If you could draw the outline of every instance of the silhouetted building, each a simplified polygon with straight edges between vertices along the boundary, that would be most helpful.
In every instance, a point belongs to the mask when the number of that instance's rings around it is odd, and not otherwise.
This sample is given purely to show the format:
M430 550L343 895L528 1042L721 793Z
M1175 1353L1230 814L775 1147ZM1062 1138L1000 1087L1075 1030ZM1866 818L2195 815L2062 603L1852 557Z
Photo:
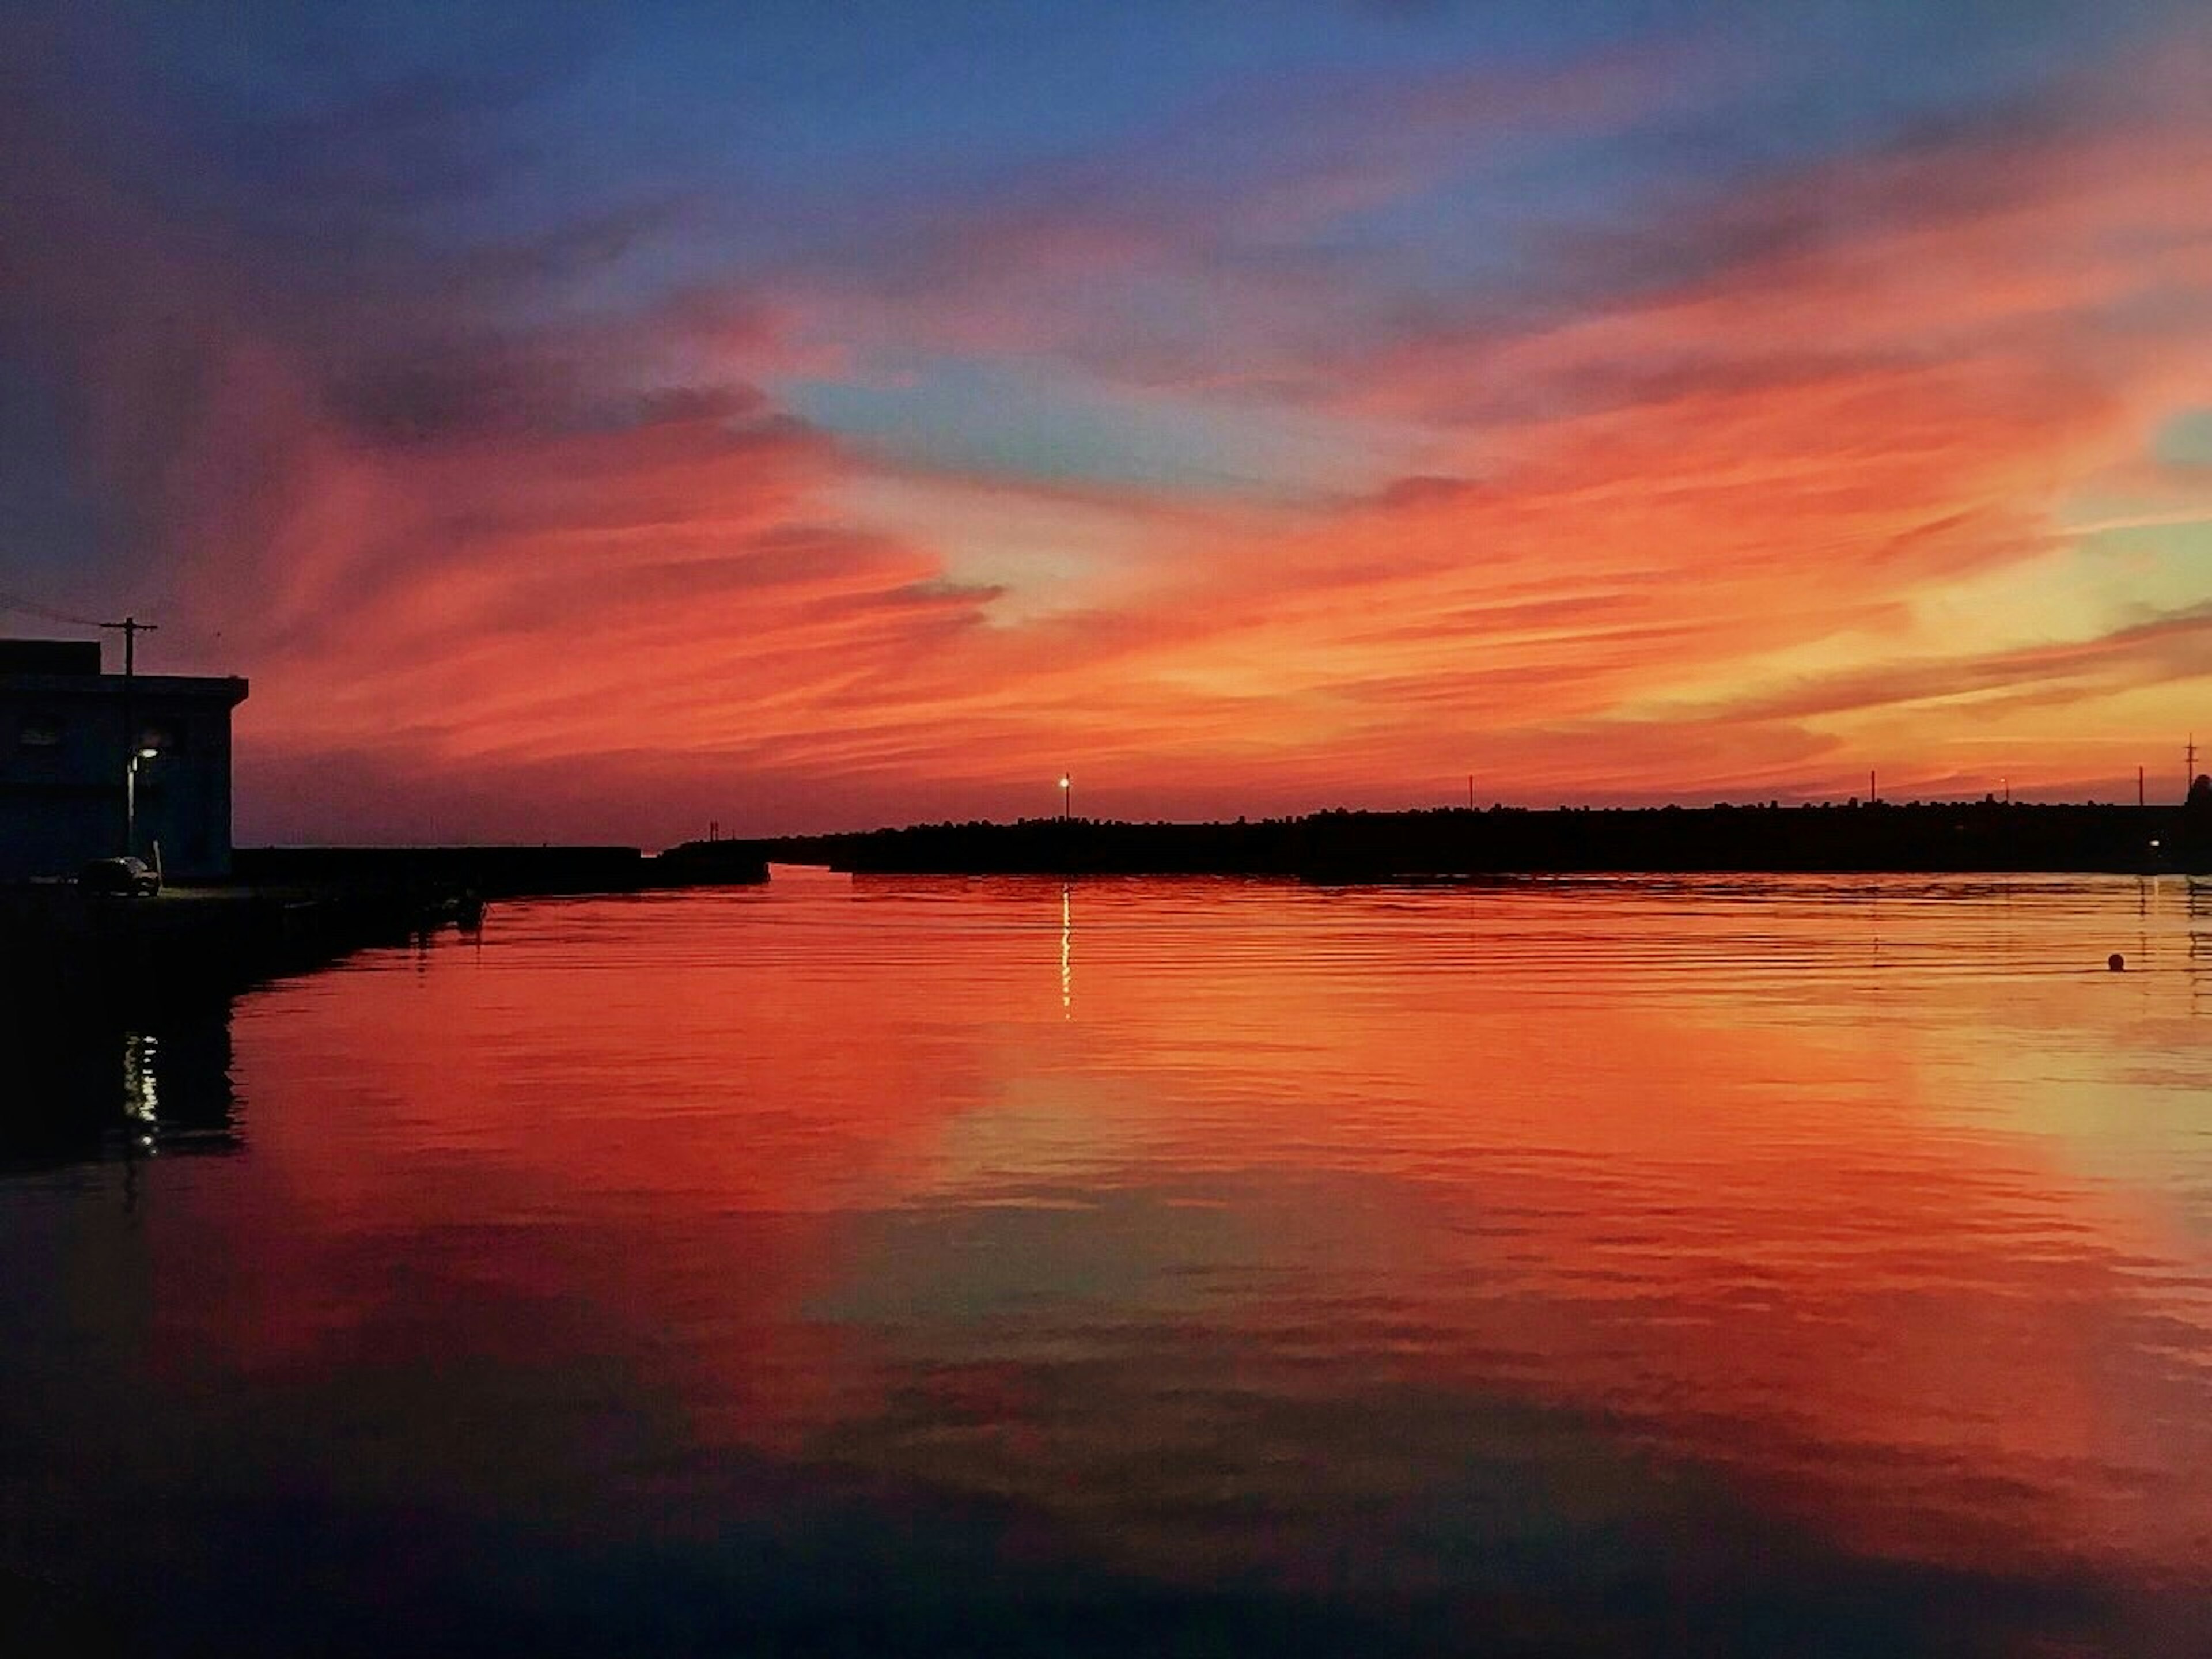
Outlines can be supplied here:
M231 710L248 695L244 678L103 674L98 642L0 639L0 880L71 873L90 859L129 851L150 860L158 842L162 868L173 878L211 878L228 875L231 859ZM126 795L136 795L131 846L125 848Z

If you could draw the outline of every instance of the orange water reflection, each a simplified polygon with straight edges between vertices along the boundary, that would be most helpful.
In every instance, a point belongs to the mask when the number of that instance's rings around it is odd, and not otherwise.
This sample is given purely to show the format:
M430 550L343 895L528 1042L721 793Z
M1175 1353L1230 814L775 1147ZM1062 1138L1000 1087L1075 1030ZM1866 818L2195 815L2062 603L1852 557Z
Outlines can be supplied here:
M761 893L515 908L495 916L486 945L387 955L249 1000L234 1031L256 1189L221 1197L247 1238L222 1263L161 1261L183 1345L250 1371L290 1376L358 1365L372 1343L614 1354L700 1444L740 1444L1012 1503L1106 1559L1170 1578L1255 1571L1294 1584L1449 1577L1453 1532L1508 1542L1534 1523L1499 1498L1502 1468L1577 1528L1664 1533L1690 1491L1844 1553L1980 1571L2199 1586L2212 1547L2212 1147L2183 1106L2212 1086L2194 920L2180 891L2018 885L1932 896L1902 883L1651 892L1623 886L1383 895L1139 883L1058 884L863 884L800 878ZM425 1283L548 1315L455 1331L416 1302ZM2135 971L2106 975L2101 942L2124 921Z

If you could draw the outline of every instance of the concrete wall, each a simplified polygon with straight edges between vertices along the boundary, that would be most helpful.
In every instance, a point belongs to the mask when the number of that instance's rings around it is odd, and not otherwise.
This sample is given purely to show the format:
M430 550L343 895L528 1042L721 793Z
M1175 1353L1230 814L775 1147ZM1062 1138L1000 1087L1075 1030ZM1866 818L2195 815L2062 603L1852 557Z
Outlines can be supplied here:
M136 832L129 850L150 861L158 840L164 872L177 879L218 878L228 874L231 859L231 710L247 693L243 679L137 675L126 698L123 677L111 675L0 673L0 880L72 873L89 859L124 852L125 773L128 755L143 744L161 751L138 769Z

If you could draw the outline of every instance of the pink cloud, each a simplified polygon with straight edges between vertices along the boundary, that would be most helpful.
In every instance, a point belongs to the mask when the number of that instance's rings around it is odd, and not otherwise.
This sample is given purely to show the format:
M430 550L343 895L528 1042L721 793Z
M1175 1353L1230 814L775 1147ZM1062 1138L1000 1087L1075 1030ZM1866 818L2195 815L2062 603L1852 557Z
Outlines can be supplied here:
M573 247L461 257L449 294L419 250L341 270L270 265L251 238L141 200L18 110L10 133L39 136L24 237L0 250L0 318L43 337L73 381L104 483L143 525L140 588L161 597L174 650L256 679L241 720L244 833L673 837L707 818L764 830L1041 807L1036 780L1075 766L1097 811L1179 813L1455 798L1468 770L1511 799L1820 789L1859 769L1834 721L1912 710L1888 758L1943 777L1962 715L1935 705L1962 688L2030 707L2176 688L2194 674L2195 632L2108 630L2103 641L1996 649L1905 669L1880 658L1776 692L1747 665L1811 642L1893 629L1929 591L2047 552L2065 492L2129 471L2212 337L2212 126L2167 91L2037 131L1965 133L1743 191L1688 228L1730 256L1660 289L1600 282L1579 313L1516 329L1444 319L1310 354L1303 337L1253 349L1334 409L1425 434L1421 469L1385 489L1304 512L1012 480L945 479L981 500L1003 489L1040 512L1111 504L1131 527L1132 550L1084 580L1069 606L1018 619L926 533L856 520L840 501L879 465L779 408L763 378L840 354L804 290L733 283L629 308L548 306L544 272L589 257ZM975 270L940 270L940 303L990 342L1017 288L1050 324L1059 277L1127 299L1123 257L1186 258L1203 203L1117 206L1109 198L1000 204L953 238L1012 236ZM1721 683L1744 664L1741 691L1635 717L1686 672ZM2079 744L2048 759L2069 775L2098 775ZM1471 92L1449 134L1494 114ZM1312 212L1336 212L1318 168Z

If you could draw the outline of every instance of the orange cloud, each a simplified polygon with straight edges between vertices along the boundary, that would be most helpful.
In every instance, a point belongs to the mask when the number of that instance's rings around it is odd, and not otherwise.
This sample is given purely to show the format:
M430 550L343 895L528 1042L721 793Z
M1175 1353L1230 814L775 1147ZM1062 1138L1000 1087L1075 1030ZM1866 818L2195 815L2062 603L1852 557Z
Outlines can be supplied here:
M470 835L670 840L705 823L767 830L1048 807L1038 781L1074 767L1093 811L1183 814L1455 799L1468 770L1486 795L1522 799L1838 790L1878 756L1896 789L1973 778L2067 699L2064 731L2004 770L2016 785L2130 777L2146 729L2180 726L2198 684L2178 618L2207 602L2194 525L2203 480L2163 468L2154 507L2158 603L2128 601L2121 568L2064 571L2070 605L2033 593L2079 496L2124 521L2157 425L2198 393L2186 368L2212 341L2212 138L2179 46L2127 99L2087 76L2038 122L2002 117L1659 209L1637 228L1530 245L1562 265L1562 293L1395 307L1377 270L1332 265L1327 228L1408 191L1499 109L1433 86L1426 138L1375 163L1349 204L1330 181L1365 152L1341 121L1292 156L1263 228L1227 229L1204 192L1029 184L944 222L988 270L921 260L905 292L793 270L627 307L585 295L640 233L627 221L505 249L432 255L388 237L281 258L219 220L190 226L121 189L58 139L3 267L15 320L47 325L57 370L81 379L106 485L127 505L172 665L246 671L257 684L240 722L246 836ZM1204 278L1221 303L1188 378L1127 366L1231 428L1248 399L1287 399L1365 447L1366 493L1215 492L947 477L972 505L920 522L851 503L903 468L793 417L766 387L941 313L975 352L1039 350L1074 374L1113 374L1080 319L1091 295L1140 333L1148 283ZM1656 96L1650 78L1613 65L1569 103L1605 115ZM967 546L994 489L1022 502L1020 545ZM2006 573L2016 577L1960 631L1934 611ZM1279 239L1282 260L1215 261L1227 235ZM88 247L132 250L76 283ZM1321 303L1332 269L1354 298Z

